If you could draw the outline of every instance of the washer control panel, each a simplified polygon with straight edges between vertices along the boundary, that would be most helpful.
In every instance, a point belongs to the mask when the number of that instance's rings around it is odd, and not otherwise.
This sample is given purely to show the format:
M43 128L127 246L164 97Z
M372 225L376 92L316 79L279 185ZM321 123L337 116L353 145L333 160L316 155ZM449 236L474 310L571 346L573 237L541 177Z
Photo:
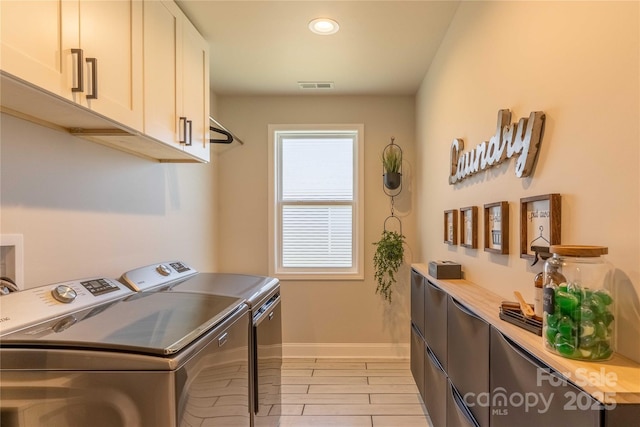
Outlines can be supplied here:
M114 279L97 277L85 279L76 280L27 289L0 297L0 336L46 321L117 299L134 293L131 289Z
M123 274L120 280L134 291L138 292L150 290L165 285L169 285L186 279L198 273L197 271L181 261L169 261L142 267L129 271Z

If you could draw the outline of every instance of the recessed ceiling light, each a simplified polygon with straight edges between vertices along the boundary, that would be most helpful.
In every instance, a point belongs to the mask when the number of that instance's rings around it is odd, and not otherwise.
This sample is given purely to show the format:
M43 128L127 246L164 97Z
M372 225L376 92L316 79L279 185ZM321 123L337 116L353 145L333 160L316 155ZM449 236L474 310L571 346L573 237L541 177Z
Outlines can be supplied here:
M327 18L317 18L309 22L309 28L313 33L321 35L326 35L335 34L339 29L339 24L334 20Z

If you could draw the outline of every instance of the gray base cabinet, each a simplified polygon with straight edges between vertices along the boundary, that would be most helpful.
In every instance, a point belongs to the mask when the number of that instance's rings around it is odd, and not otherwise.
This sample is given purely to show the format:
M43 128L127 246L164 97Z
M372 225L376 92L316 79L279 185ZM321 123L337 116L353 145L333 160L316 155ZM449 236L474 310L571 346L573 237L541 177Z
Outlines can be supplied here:
M416 270L412 270L411 307L412 320L411 347L411 370L434 427L626 427L640 425L640 404L619 402L615 405L606 406L582 389L579 384L571 382L509 338L447 292Z

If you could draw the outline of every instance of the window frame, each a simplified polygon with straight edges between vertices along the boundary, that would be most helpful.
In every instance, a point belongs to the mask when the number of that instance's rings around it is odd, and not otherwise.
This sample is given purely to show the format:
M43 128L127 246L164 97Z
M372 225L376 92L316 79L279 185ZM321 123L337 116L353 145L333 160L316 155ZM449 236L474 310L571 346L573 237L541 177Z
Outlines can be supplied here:
M268 211L269 231L269 275L285 280L364 280L364 124L341 124L337 125L325 124L296 124L292 125L280 124L268 124L268 189L269 207ZM280 199L279 188L281 184L281 174L280 163L281 157L279 135L294 134L324 135L338 133L352 133L354 142L353 153L353 201L345 203L353 206L352 215L352 255L353 265L349 268L334 267L330 268L317 268L283 267L281 238L282 224L282 203ZM311 204L316 205L327 204L319 201ZM346 204L342 201L334 204Z

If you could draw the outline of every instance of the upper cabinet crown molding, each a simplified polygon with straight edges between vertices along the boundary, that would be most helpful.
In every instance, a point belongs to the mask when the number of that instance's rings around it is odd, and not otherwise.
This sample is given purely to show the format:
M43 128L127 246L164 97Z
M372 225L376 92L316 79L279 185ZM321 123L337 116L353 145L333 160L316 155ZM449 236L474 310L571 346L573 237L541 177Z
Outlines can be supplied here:
M143 39L146 29L155 25L164 28L162 23L153 22L159 16L150 12L159 4L178 10L180 24L169 35L182 42L182 27L192 26L173 1L165 2L132 0L112 2L46 0L36 2L0 1L1 32L0 37L0 74L2 78L2 111L86 138L139 156L162 161L209 161L209 145L207 127L209 111L208 46L197 32L192 37L200 43L189 47L205 59L204 65L198 61L199 71L191 65L183 66L193 73L188 78L196 82L199 93L191 92L182 97L182 83L173 75L169 81L163 74L159 79L156 74L165 70L142 63L149 57L144 53L162 44L152 38ZM150 134L156 123L145 121L148 106L159 102L172 112L172 134ZM175 88L173 100L154 99L152 94L159 87ZM168 57L174 61L167 65L169 69L183 68L180 49ZM179 118L188 116L189 123L179 129ZM206 72L206 79L196 79L195 74L201 77ZM23 25L27 16L31 25Z

